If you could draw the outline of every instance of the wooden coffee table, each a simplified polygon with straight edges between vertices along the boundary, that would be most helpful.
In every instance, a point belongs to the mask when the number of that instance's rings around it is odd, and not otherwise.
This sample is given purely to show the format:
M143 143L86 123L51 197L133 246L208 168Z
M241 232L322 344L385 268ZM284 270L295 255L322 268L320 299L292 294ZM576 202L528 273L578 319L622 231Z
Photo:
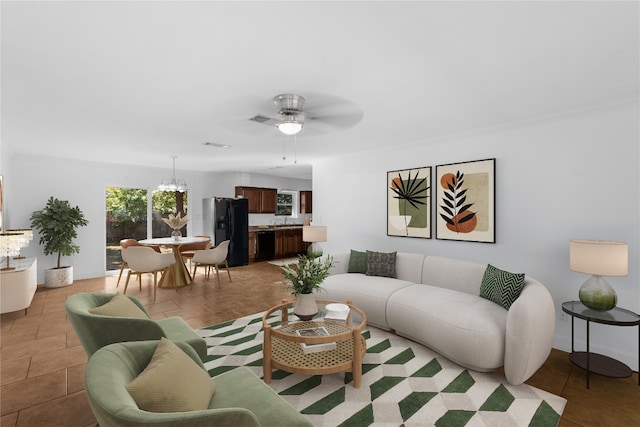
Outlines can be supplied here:
M270 384L272 376L272 369L280 369L288 372L309 375L320 375L341 372L352 372L354 388L360 388L362 376L362 360L366 352L366 342L361 333L366 325L366 315L362 310L348 302L350 309L350 314L345 322L333 321L324 321L325 305L336 301L317 300L319 312L315 319L308 321L300 321L293 315L294 319L289 320L289 310L296 301L287 301L268 310L263 316L264 339L263 346L264 361L263 366L265 383ZM310 353L302 352L301 343L309 344L332 343L336 343L336 348L332 350ZM296 334L296 330L323 326L328 332L329 336L301 336ZM272 327L268 320L272 314L277 311L281 311L281 325Z

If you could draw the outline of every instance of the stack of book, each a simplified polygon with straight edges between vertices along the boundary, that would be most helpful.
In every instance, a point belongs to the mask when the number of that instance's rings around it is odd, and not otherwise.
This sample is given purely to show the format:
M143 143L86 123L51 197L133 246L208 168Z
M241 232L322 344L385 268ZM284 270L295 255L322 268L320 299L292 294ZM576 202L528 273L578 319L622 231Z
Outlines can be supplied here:
M336 342L327 342L329 343L310 344L300 343L302 349L305 354L318 352L325 351L335 350L337 346ZM310 328L300 329L296 330L296 333L301 336L329 336L328 331L323 327L316 327L314 328Z

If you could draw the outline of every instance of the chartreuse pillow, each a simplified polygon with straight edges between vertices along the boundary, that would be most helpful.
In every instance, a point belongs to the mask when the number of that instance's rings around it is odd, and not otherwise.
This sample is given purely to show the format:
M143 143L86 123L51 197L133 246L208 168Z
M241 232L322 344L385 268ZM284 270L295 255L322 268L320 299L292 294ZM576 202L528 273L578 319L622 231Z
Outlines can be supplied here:
M480 289L480 296L502 306L508 310L513 303L520 295L524 287L525 275L513 273L499 269L489 264L486 269L483 277Z
M149 319L148 315L137 305L130 299L121 293L117 293L110 301L100 306L89 309L89 313L108 316L121 317L129 317L145 319Z
M349 260L348 269L348 273L359 273L366 274L367 268L367 253L353 250L351 250Z
M215 384L207 372L200 367L194 360L167 338L161 338L148 366L131 382L125 387L140 409L151 412L181 412L207 409L215 390Z

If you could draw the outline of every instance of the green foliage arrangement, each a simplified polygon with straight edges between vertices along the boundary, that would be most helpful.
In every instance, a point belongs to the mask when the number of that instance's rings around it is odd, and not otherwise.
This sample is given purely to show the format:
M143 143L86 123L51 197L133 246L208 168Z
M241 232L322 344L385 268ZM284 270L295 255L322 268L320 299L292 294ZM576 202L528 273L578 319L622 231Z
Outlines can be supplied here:
M320 288L321 290L321 285L328 275L334 259L329 255L325 259L312 257L301 255L297 264L292 265L285 265L281 267L285 278L290 281L286 288L295 296L302 294L309 294Z
M58 254L57 264L57 268L61 269L61 256L70 256L80 251L79 246L75 244L73 240L77 237L77 227L89 225L83 213L78 206L72 207L68 201L62 201L50 196L47 202L46 206L41 210L33 212L31 216L31 227L36 229L40 234L40 238L39 243L44 245L44 255Z

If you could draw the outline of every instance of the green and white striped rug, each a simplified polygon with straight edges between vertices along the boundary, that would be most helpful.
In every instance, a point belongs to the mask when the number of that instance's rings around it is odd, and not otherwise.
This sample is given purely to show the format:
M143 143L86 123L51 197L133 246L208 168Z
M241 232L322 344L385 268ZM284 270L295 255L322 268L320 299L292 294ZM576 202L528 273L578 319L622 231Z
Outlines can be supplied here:
M318 427L353 426L403 426L407 427L490 426L556 426L567 401L563 398L525 384L511 386L502 375L476 372L461 367L421 345L370 326L364 333L367 343L367 353L363 361L362 387L357 389L352 386L352 375L343 373L320 376L307 376L275 370L270 386ZM255 314L198 330L199 334L205 338L209 347L205 367L214 376L239 366L246 366L262 379L262 339L261 314ZM279 324L279 316L273 316L270 321L273 325Z

